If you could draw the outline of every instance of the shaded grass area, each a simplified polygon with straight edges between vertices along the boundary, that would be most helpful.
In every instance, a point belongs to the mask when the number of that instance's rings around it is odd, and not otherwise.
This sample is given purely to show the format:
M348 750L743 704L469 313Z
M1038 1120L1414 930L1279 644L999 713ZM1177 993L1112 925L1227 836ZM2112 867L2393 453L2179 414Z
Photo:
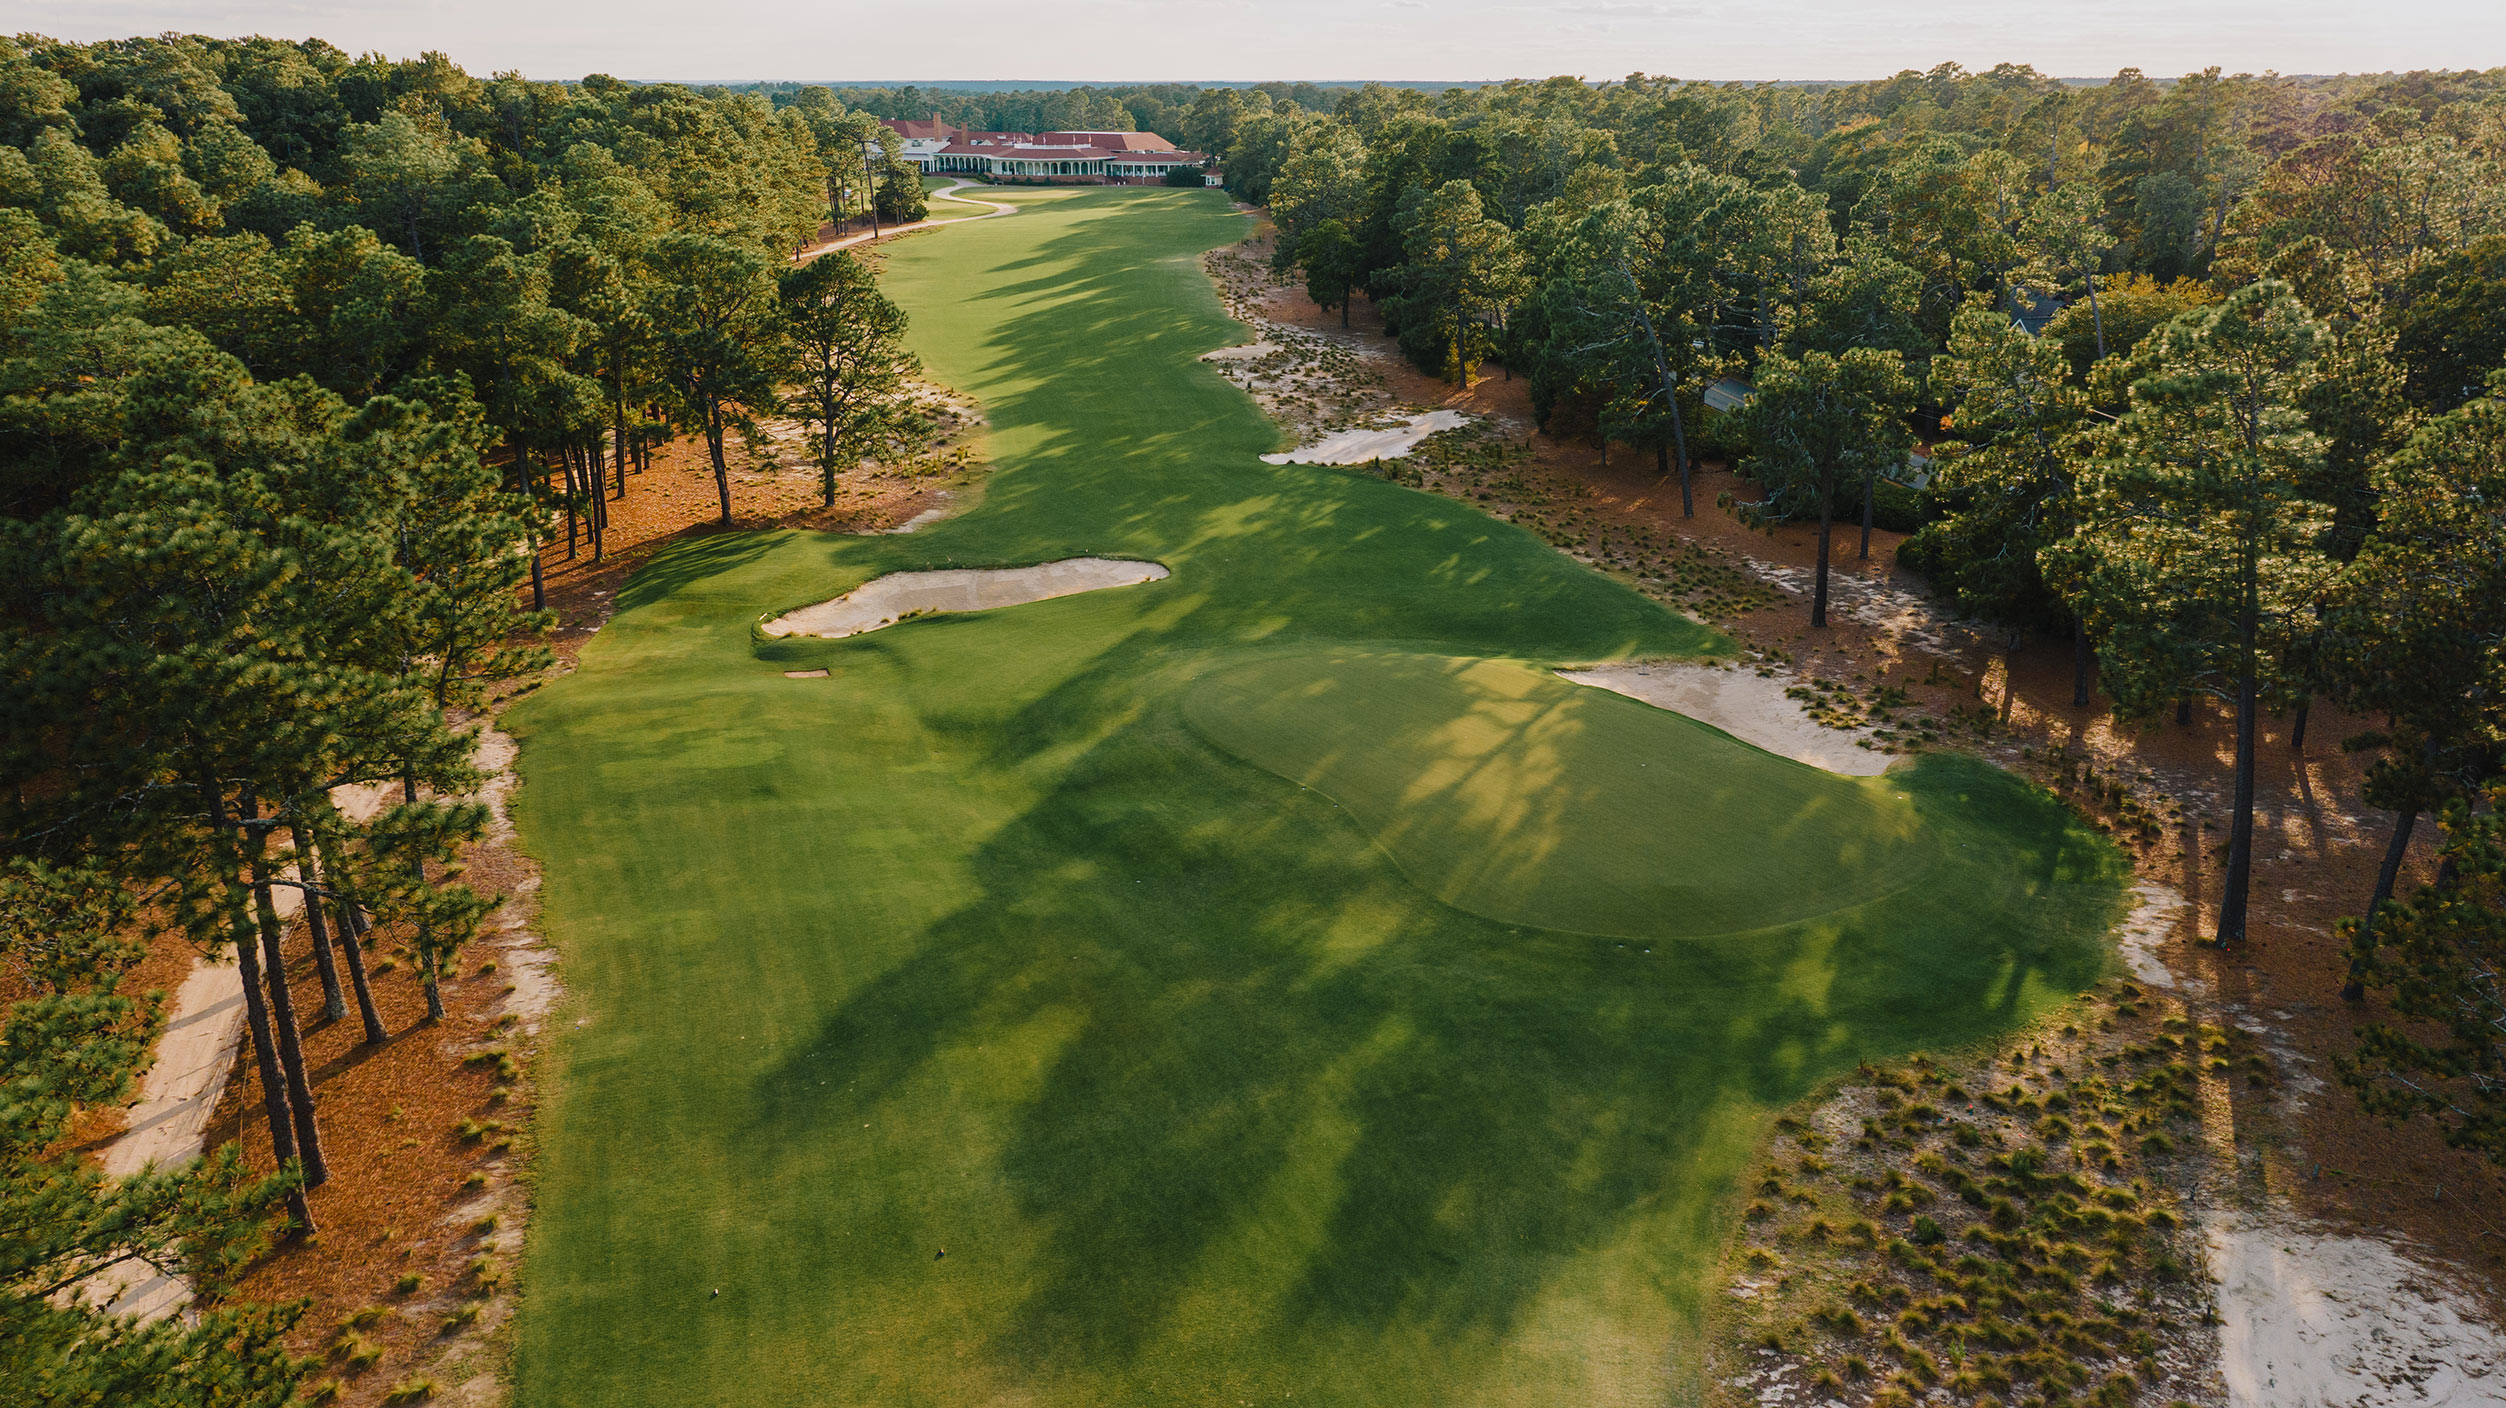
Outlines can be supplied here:
M935 376L983 398L999 470L980 509L912 536L728 535L689 543L637 575L579 670L506 716L523 745L517 824L549 866L546 910L575 1004L554 1045L519 1364L525 1405L1684 1402L1724 1197L1766 1112L1865 1057L1980 1038L2094 980L2119 887L2113 857L2042 798L1989 769L1943 760L1873 814L1947 855L1977 850L1955 885L1915 885L1770 931L1651 945L1482 918L1422 891L1333 799L1210 744L1185 716L1199 681L1331 653L1548 662L1729 650L1711 633L1461 505L1329 468L1261 466L1276 431L1195 356L1236 340L1195 260L1243 228L1217 194L1133 188L1037 198L1022 213L898 245L887 279ZM1092 553L1164 561L1163 583L914 622L848 641L755 641L753 623L895 569L1029 563ZM1724 742L1710 762L1744 788L1800 787L1797 765ZM1405 699L1407 733L1467 727L1468 690ZM1633 805L1578 759L1570 783L1599 807ZM1610 710L1596 728L1687 726ZM1803 883L1833 857L1796 847ZM1544 777L1511 758L1518 791Z

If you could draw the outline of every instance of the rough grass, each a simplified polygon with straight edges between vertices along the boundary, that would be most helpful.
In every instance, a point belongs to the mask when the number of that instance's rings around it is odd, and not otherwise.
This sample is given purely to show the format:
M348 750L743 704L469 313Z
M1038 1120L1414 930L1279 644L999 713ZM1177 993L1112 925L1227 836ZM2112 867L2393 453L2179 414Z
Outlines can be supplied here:
M979 510L909 537L742 535L699 539L639 572L577 671L506 716L523 743L516 820L548 868L546 913L573 996L553 1047L520 1347L520 1403L550 1405L1270 1403L1400 1405L1686 1402L1728 1195L1768 1112L1861 1060L1986 1036L2096 979L2119 886L2110 853L2013 780L1951 759L1875 812L1949 858L1974 850L1955 884L1928 883L1737 938L1640 942L1486 919L1424 892L1335 800L1208 743L1185 717L1199 681L1265 659L1343 653L1555 662L1729 650L1727 642L1465 506L1334 469L1260 465L1276 432L1196 354L1237 341L1195 259L1244 228L1218 194L1141 189L1023 199L1025 213L897 245L887 279L935 376L984 400L999 469ZM1155 585L928 620L844 642L754 640L752 623L898 568L1034 562L1091 553L1162 560L1175 575ZM1769 873L1821 887L1836 853L1765 836ZM1794 764L1717 743L1739 787L1805 787ZM1630 806L1607 774L1581 755L1555 779L1601 807ZM1412 736L1468 699L1408 703ZM1548 780L1492 742L1523 790ZM1635 840L1571 828L1576 848Z
M2225 1098L2202 1084L2244 1068L2257 1084L2270 1076L2249 1038L2193 1024L2131 983L2120 983L2000 1046L1959 1059L1864 1068L1805 1118L1779 1118L1726 1264L1727 1294L1715 1310L1713 1405L1822 1400L1860 1408L1913 1405L1935 1395L1978 1408L2057 1402L2114 1407L2215 1397L2217 1334L2200 1268L2201 1234L2184 1212L2200 1176L2201 1105Z

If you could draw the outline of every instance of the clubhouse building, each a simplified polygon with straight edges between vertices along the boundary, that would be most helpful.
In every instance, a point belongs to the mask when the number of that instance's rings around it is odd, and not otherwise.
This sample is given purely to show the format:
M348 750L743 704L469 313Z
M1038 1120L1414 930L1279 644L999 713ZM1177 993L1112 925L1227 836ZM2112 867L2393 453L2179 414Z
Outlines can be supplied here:
M935 117L928 120L883 120L883 125L902 139L900 158L931 174L969 177L999 183L1042 184L1162 184L1176 166L1207 167L1206 154L1178 150L1167 140L1150 132L1066 131L1039 133L993 132L956 128ZM1207 173L1204 184L1219 185L1217 173Z

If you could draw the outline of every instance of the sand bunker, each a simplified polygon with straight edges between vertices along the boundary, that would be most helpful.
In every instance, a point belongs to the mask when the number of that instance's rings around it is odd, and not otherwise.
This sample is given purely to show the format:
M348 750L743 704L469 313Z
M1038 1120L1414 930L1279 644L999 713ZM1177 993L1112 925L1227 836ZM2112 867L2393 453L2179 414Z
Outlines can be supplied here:
M1870 776L1882 773L1893 756L1859 746L1863 731L1828 729L1809 718L1798 702L1786 696L1784 676L1762 677L1754 669L1671 663L1639 665L1614 664L1557 672L1571 682L1606 689L1699 720L1766 751L1842 775Z
M2222 1367L2231 1408L2379 1408L2423 1405L2462 1408L2506 1402L2506 1336L2481 1319L2428 1268L2383 1241L2320 1232L2249 1214L2222 1214L2207 1227L2213 1274L2218 1279Z
M1404 426L1386 429L1356 429L1344 431L1289 452L1262 456L1263 463L1276 464L1352 465L1407 456L1418 443L1434 433L1468 424L1470 417L1455 410L1437 410L1407 417Z
M835 639L859 635L914 616L990 609L1164 579L1169 569L1152 562L1088 557L1069 559L1022 568L952 569L897 573L875 579L845 596L800 609L763 624L762 631L771 637L801 635Z

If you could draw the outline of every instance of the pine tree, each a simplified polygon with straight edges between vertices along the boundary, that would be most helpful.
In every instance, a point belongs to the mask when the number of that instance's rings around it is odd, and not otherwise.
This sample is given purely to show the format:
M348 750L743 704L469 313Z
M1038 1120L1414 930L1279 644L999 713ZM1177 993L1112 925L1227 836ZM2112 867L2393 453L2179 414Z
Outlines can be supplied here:
M725 240L699 235L670 235L658 242L652 260L657 279L648 315L675 420L704 435L717 486L721 524L732 522L726 444L731 435L755 436L757 413L775 405L775 288L764 257Z
M2429 422L2373 474L2380 522L2342 574L2326 608L2316 665L2334 698L2352 712L2383 716L2386 725L2345 742L2347 749L2381 752L2366 781L2367 800L2396 814L2373 891L2349 935L2352 965L2343 996L2362 997L2378 945L2378 914L2393 894L2417 819L2450 800L2473 796L2506 765L2506 469L2506 404L2492 395Z
M2075 705L2087 704L2091 655L2084 623L2070 613L2045 581L2039 555L2072 529L2082 432L2089 412L2085 393L2070 381L2060 345L2031 336L1999 312L1972 304L1956 315L1946 353L1931 363L1932 395L1952 411L1948 425L1956 438L1933 447L1940 464L1930 495L1943 511L1904 544L1899 557L1951 591L1964 609L1986 619L2025 629L2056 625L2069 615L2075 632Z
M1858 479L1867 488L1880 472L1903 465L1912 439L1905 421L1915 392L1897 352L1859 347L1839 355L1812 350L1796 358L1770 352L1759 364L1755 396L1743 414L1753 448L1749 468L1767 490L1760 512L1771 519L1815 512L1818 522L1818 545L1811 625L1826 627L1833 509L1840 488Z
M903 406L899 393L920 364L904 347L905 313L879 291L871 271L847 252L837 250L785 272L778 282L777 311L791 389L783 404L794 417L814 429L813 456L820 470L824 506L833 507L838 471L870 454L899 426Z
M1493 349L1506 309L1525 292L1523 261L1505 224L1486 215L1479 195L1469 182L1455 180L1430 191L1418 190L1403 201L1399 222L1407 259L1392 278L1398 291L1385 307L1400 333L1403 348L1418 364L1466 386Z
M2254 769L2259 710L2268 699L2286 698L2302 664L2302 647L2335 569L2322 547L2330 515L2301 492L2317 471L2324 450L2299 409L2325 334L2283 284L2266 282L2243 289L2221 305L2182 316L2146 342L2130 364L2129 408L2096 434L2081 489L2080 530L2045 554L2049 578L2103 644L2108 688L2122 714L2145 717L2195 692L2229 701L2237 721L2234 803L2217 941L2229 945L2245 939L2253 848Z
M2506 795L2490 794L2487 811L2477 813L2460 797L2447 805L2444 856L2451 882L2423 886L2406 904L2390 908L2379 947L2362 955L2360 975L2366 987L2385 993L2398 1023L2375 1023L2361 1031L2359 1047L2336 1064L2337 1073L2369 1110L2397 1121L2425 1115L2436 1123L2450 1146L2480 1151L2494 1162L2506 1164L2506 910Z
M66 1142L77 1108L126 1102L162 1026L161 998L116 992L143 950L129 939L134 879L88 864L61 866L21 856L0 869L0 961L30 995L11 1006L0 1024L0 1228L0 1401L36 1408L107 1403L135 1408L187 1408L208 1402L235 1408L276 1408L288 1402L307 1365L288 1354L282 1339L303 1309L221 1302L237 1273L268 1246L276 1208L293 1183L289 1175L252 1175L232 1144L183 1169L150 1168L110 1181ZM141 1323L94 1304L93 1278L132 1263L187 1277L203 1302L193 1315Z

